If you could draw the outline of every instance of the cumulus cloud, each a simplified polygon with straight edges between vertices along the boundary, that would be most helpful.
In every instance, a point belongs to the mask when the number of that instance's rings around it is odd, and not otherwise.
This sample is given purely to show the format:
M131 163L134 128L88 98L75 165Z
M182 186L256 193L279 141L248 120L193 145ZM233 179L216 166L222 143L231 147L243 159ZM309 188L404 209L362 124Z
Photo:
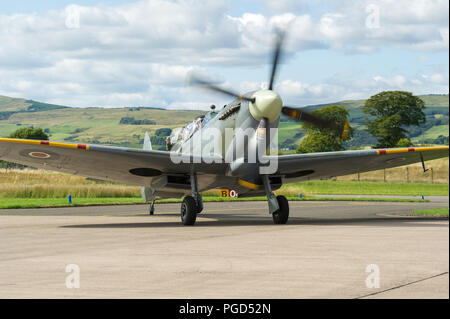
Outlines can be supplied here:
M288 80L283 81L277 85L275 89L282 95L283 101L288 104L302 106L320 103L328 103L352 99L365 99L381 91L394 90L408 91L418 95L424 94L449 92L449 82L448 73L417 74L413 76L409 76L401 74L390 76L377 75L372 77L368 76L362 77L358 74L347 74L344 75L336 74L324 80L323 83L307 83L298 81Z
M227 13L229 2L225 0L208 1L192 0L145 0L114 6L87 6L71 5L62 10L55 10L39 14L24 14L0 15L0 94L23 97L76 106L109 106L142 105L176 108L201 106L206 107L211 99L199 92L184 88L184 76L191 71L205 71L210 68L266 67L273 40L270 36L274 26L290 26L285 56L293 58L297 52L316 49L331 50L353 54L367 54L386 47L421 52L448 52L448 1L402 0L381 0L376 2L379 17L377 25L367 25L368 16L375 11L366 10L371 1L339 1L339 6L333 1L319 1L322 10L315 10L311 2L287 0L264 2L276 14L248 13L232 16ZM296 79L287 79L277 84L280 92L295 100L318 101L323 98L335 99L365 93L375 88L388 87L439 90L448 90L448 75L439 72L431 73L422 72L411 80L405 75L388 76L381 74L340 84L329 78L320 83L301 82ZM231 84L243 91L265 88L267 83L245 81L245 72L242 72L242 80Z

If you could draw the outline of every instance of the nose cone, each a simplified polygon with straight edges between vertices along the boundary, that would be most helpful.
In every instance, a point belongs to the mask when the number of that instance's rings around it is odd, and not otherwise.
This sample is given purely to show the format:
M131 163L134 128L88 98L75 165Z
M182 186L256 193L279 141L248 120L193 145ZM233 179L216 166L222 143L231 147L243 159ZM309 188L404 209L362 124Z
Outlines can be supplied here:
M255 99L255 103L249 102L249 109L251 114L255 120L259 121L263 118L267 118L270 122L274 122L280 115L282 107L282 101L280 97L276 92L269 90L260 90L262 91L255 92L252 97Z

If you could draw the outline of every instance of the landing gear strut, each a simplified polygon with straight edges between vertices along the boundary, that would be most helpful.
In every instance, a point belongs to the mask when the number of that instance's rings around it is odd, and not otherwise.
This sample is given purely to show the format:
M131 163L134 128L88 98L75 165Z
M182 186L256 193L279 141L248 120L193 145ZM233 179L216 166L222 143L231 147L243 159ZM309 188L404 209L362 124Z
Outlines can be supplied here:
M154 215L155 210L154 203L155 205L155 200L153 200L150 206L149 214L152 215Z
M285 196L279 195L281 196L275 196L272 191L269 178L267 175L263 175L262 178L265 190L267 197L269 207L269 211L272 215L274 223L277 224L286 224L288 220L289 216L289 204Z
M197 176L194 174L192 174L190 179L191 183L192 196L186 196L183 200L181 207L181 219L183 225L194 225L196 220L197 215L203 210L203 204L202 197L198 191L198 185Z

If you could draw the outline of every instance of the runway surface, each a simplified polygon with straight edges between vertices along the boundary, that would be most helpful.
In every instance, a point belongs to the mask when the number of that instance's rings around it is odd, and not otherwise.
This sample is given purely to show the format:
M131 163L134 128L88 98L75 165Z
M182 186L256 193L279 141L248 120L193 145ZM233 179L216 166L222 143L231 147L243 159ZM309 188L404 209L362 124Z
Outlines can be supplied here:
M448 206L448 200L428 203L359 202L290 202L291 215L288 225L273 225L265 202L205 203L205 211L199 215L196 226L188 227L180 225L179 204L161 204L156 206L156 216L148 216L146 205L45 209L0 210L0 298L296 298L449 298L449 219L406 216L411 210ZM76 264L80 271L80 288L66 288L66 280L73 272L66 273L66 266ZM379 288L367 287L366 283L376 283L377 270L379 270Z

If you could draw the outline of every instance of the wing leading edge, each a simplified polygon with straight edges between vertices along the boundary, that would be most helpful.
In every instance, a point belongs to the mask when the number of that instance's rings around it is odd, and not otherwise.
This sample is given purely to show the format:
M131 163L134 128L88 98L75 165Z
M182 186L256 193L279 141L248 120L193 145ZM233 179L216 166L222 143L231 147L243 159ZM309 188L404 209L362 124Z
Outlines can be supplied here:
M215 158L209 158L210 164L202 163L197 159L192 157L186 158L178 164L172 160L169 152L97 145L64 143L44 141L0 138L0 160L8 161L39 168L79 175L95 179L141 186L148 185L152 178L162 175L184 175L194 171L200 174L224 174L227 166Z
M449 146L442 146L440 147L419 147L384 149L376 149L319 153L298 154L273 157L269 157L270 160L278 160L278 168L277 175L283 177L284 182L288 183L297 181L319 179L339 176L401 166L415 163L449 156Z

